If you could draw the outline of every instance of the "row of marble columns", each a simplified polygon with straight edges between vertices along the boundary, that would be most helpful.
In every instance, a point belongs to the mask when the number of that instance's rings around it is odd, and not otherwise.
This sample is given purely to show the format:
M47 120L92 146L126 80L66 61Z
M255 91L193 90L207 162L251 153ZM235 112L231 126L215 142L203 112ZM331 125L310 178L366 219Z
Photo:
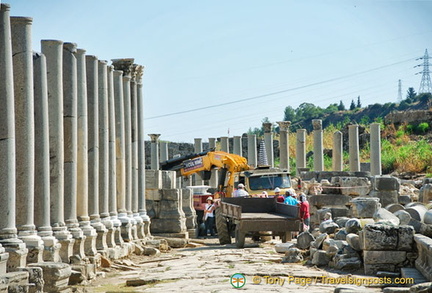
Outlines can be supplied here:
M69 263L71 255L83 259L122 245L126 241L145 239L149 234L149 218L146 213L142 82L143 66L134 64L134 59L113 59L112 65L77 48L76 44L53 40L41 40L41 53L33 53L31 46L31 31L32 19L27 17L9 17L9 4L1 4L0 15L0 120L0 172L0 214L0 260L7 258L9 271L25 266L26 262L57 261Z
M370 127L370 170L372 175L381 175L381 156L380 127L380 123L372 123ZM324 156L323 137L322 120L316 119L312 121L313 127L313 171L324 171ZM360 171L360 157L358 125L349 125L349 171L354 172ZM289 133L290 121L277 122L279 126L280 134L279 144L280 158L279 168L287 170L290 170L289 157ZM306 129L298 129L296 133L296 164L297 170L301 170L307 167L306 154L306 141L307 133ZM333 136L333 144L332 167L333 171L343 171L343 137L342 132L336 131ZM274 157L272 123L263 123L264 133L265 151L270 167L274 167ZM258 167L257 156L257 140L256 135L248 135L247 146L247 155L249 166ZM158 142L159 134L150 134L151 139L151 163L152 169L158 169L159 153ZM240 136L233 136L233 149L232 153L242 155L242 140ZM161 147L160 152L162 161L168 160L168 142L160 142ZM229 152L229 137L220 137L220 145L221 151ZM202 138L196 138L194 142L194 151L197 153L202 152ZM209 138L209 149L215 148L216 144L216 138ZM197 185L201 185L203 181L197 180Z

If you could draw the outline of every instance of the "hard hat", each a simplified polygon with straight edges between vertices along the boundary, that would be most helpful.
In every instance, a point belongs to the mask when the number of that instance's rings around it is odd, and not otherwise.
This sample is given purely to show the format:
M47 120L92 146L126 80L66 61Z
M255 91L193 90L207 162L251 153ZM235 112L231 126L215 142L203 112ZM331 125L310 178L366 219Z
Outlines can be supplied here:
M240 183L238 184L238 188L244 188L245 187L244 184Z
M213 199L210 195L206 200L206 201L210 200L213 201Z
M279 187L276 187L274 191L276 194L276 192L280 192L281 191Z

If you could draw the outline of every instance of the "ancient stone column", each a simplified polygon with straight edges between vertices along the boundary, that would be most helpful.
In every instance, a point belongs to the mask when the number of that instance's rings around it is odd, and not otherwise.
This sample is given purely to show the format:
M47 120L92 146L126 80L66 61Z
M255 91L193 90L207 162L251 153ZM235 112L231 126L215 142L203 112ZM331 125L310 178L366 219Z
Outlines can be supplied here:
M257 146L256 135L254 134L248 134L248 164L253 167L257 167Z
M195 153L199 153L203 152L202 141L202 139L200 138L194 138L194 151ZM193 185L203 185L204 183L204 182L199 174L194 174L194 180L195 184Z
M211 170L211 176L209 184L211 188L217 188L218 184L218 173L216 169L212 169L214 170ZM216 148L216 138L209 138L209 148L210 150L213 149L215 150Z
M234 136L233 139L233 153L238 155L242 156L242 145L241 136Z
M46 61L45 56L34 52L33 59L34 95L34 115L35 137L35 167L34 212L34 220L38 234L42 239L44 243L43 261L61 262L59 251L61 246L53 235L52 229L50 225L50 168L49 145L49 136L48 99L47 82Z
M90 224L90 218L88 212L88 204L89 200L88 195L88 124L87 97L86 59L85 55L86 51L82 49L77 49L76 53L77 63L77 183L77 218L81 229L86 237L84 247L86 256L93 257L97 255L96 242L97 232Z
M280 134L280 146L279 144L280 152L280 166L278 166L282 169L290 170L289 157L289 127L291 123L290 121L279 121L281 122L277 122L279 126Z
M145 180L146 182L145 173L145 150L144 127L144 105L142 87L142 79L144 68L145 67L141 67L136 76L137 88L138 119L138 194L139 214L143 220L144 226L144 233L146 238L151 237L150 230L150 219L147 214L146 203L146 191Z
M168 142L164 141L161 141L160 144L160 162L163 162L168 160L169 159L168 154Z
M351 172L355 172L360 171L360 163L359 144L358 125L356 124L354 125L349 125L349 162L350 170Z
M35 141L34 132L34 102L33 79L33 63L31 43L31 29L32 19L27 17L11 17L11 24L14 84L15 104L16 165L16 206L17 212L16 223L18 231L18 237L24 241L29 252L27 256L27 263L34 263L42 261L43 251L44 246L41 237L37 235L34 223L34 190L35 154L34 145Z
M313 155L314 161L313 165L314 167L314 171L324 171L324 167L323 146L323 135L322 124L322 120L318 119L314 119L312 120L313 128L313 135L314 139L313 146Z
M124 117L124 113L123 82L122 78L123 72L119 70L115 70L113 73L114 81L114 91L115 113L116 149L116 190L117 200L118 218L121 222L122 225L121 230L121 237L116 239L116 243L119 245L123 245L123 237L129 242L132 238L132 224L127 215L126 206L126 187L125 183L126 179L125 160L125 137L124 126L125 122Z
M145 239L144 231L144 227L143 220L139 215L139 211L138 178L139 180L138 173L139 162L138 155L138 108L137 85L137 75L141 73L142 69L141 65L133 64L131 72L130 92L131 100L131 130L132 142L131 165L132 186L131 193L132 201L131 206L133 217L136 222L136 232L135 239Z
M382 175L381 158L381 145L380 124L378 123L371 123L370 128L370 161L371 175L373 176L378 175Z
M64 202L65 222L75 241L73 251L74 255L78 256L82 259L85 258L84 246L85 242L85 237L82 230L79 227L77 216L77 61L75 56L76 50L76 44L72 43L63 43L63 120L64 142Z
M108 180L109 184L108 188L109 196L109 212L111 220L113 224L114 236L114 244L116 245L123 242L121 235L121 222L118 218L117 207L117 186L116 145L116 138L115 103L114 80L114 67L110 65L107 67L108 85L108 112L109 144L109 165Z
M160 135L161 134L149 134L149 135L151 139L151 169L154 170L158 170L159 168L159 152L158 139Z
M110 249L116 246L114 237L115 232L113 223L110 216L109 209L109 132L109 127L108 88L108 84L107 61L98 60L98 125L99 133L98 132L99 139L99 166L98 170L99 186L99 214L102 222L108 231L106 237L107 245Z
M266 122L262 124L264 129L264 141L265 141L267 157L270 167L274 167L274 157L273 140L272 127L272 123L268 122Z
M332 163L332 167L333 171L343 171L343 136L342 132L338 131L336 131L333 135L333 142Z
M0 181L0 212L2 216L0 223L0 243L4 248L0 247L0 270L4 272L4 261L8 258L7 265L8 271L13 271L26 265L27 250L24 243L17 236L16 221L15 217L16 199L16 182L15 127L13 67L10 19L9 12L11 7L7 4L0 4L0 106L0 168L1 172ZM9 254L5 253L5 249Z
M223 151L229 153L229 138L227 137L220 137L221 145L221 151Z
M306 168L306 130L304 129L297 129L296 136L296 161L297 175L300 175L299 168Z
M98 64L98 60L96 56L86 55L86 72L87 94L88 126L88 186L89 210L91 225L95 228L97 232L96 247L98 251L106 251L107 247L106 236L108 232L104 225L101 221L99 211L99 158L99 107Z
M63 262L69 263L69 258L73 253L73 247L74 241L65 224L64 215L64 141L63 118L63 70L62 66L63 52L63 42L56 40L41 40L42 53L46 56L47 72L48 100L49 112L49 133L50 155L50 196L51 202L50 207L51 225L55 236L61 244L60 256Z

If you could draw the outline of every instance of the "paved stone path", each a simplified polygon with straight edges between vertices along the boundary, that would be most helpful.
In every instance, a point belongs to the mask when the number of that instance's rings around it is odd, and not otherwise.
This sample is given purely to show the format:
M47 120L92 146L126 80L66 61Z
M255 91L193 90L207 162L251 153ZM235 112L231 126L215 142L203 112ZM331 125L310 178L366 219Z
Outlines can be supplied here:
M155 258L137 256L130 260L125 261L124 271L114 270L107 272L105 278L100 277L91 284L85 287L85 292L236 292L240 291L257 292L305 292L309 293L320 292L333 292L338 284L324 284L320 282L325 278L329 280L340 280L349 276L331 273L319 268L305 266L298 264L280 263L283 255L275 252L274 245L248 243L244 249L238 249L233 245L218 245L216 239L207 239L205 244L197 247L172 250ZM232 281L231 276L238 273L246 277L246 282L242 288L234 288L229 279L237 286L243 285L241 277ZM380 288L371 288L352 286L362 292L381 292ZM134 282L136 286L126 286L126 282ZM303 284L308 281L311 284Z

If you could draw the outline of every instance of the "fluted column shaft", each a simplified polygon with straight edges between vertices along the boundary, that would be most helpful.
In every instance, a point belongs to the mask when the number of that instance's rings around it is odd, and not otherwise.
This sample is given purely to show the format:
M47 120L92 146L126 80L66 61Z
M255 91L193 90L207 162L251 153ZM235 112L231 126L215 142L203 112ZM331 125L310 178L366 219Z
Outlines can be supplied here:
M282 169L290 170L289 157L289 127L291 123L290 121L281 121L276 123L280 124L279 125L280 135L280 146L279 144L280 152L280 166L278 166Z
M248 164L253 167L257 167L257 146L256 135L254 134L248 134Z
M313 134L314 140L313 144L314 162L314 171L324 171L324 167L323 146L323 135L322 124L322 120L318 119L314 119L313 121L312 119L313 129Z
M296 162L297 174L299 174L299 168L306 168L306 130L304 129L298 129L296 133Z
M370 126L370 165L371 175L374 176L378 175L382 175L381 158L381 143L380 128L380 124L378 123L372 123Z
M350 170L351 172L355 172L360 171L360 162L359 145L358 126L357 124L355 125L349 125L349 162Z
M268 122L264 123L263 122L264 134L264 138L266 149L266 151L268 162L270 166L270 167L274 167L274 157L273 138L272 127L272 123Z
M342 132L338 131L336 131L333 135L333 140L332 167L333 171L343 171L343 136Z
M85 55L86 51L82 49L77 49L76 55L77 61L77 183L77 218L81 229L86 237L84 246L86 256L92 257L97 255L96 242L97 232L90 224L89 210L88 185L88 125L87 94L86 59Z

